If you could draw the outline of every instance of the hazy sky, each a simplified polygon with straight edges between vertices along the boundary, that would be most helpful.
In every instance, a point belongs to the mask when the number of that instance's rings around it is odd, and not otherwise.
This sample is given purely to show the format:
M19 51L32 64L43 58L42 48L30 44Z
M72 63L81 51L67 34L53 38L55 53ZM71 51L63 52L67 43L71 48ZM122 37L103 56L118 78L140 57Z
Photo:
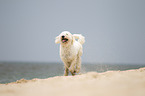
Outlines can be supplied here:
M61 33L62 31L67 30L73 33L79 33L85 36L86 42L83 47L84 47L84 53L81 60L85 63L116 63L139 64L145 64L145 0L0 0L0 61L21 61L32 62L30 61L39 62L61 62L59 55L59 45L54 43L55 37Z

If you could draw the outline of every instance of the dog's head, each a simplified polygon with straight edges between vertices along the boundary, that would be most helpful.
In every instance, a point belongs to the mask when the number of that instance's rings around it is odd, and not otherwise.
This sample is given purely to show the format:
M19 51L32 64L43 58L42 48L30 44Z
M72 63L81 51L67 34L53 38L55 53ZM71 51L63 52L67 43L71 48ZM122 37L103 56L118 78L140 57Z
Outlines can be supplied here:
M66 45L73 44L74 40L75 40L73 36L70 32L66 31L63 31L60 35L56 37L55 43L59 44L57 43L59 43L63 45Z

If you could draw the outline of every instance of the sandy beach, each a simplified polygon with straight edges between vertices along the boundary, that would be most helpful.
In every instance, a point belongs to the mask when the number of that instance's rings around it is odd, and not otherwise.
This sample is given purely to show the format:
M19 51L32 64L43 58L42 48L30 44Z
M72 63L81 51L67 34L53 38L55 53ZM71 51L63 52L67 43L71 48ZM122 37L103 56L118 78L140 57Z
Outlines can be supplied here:
M145 96L145 68L139 68L141 69L122 71L109 71L102 73L93 72L89 72L85 74L73 76L58 76L50 78L44 79L38 79L28 80L22 79L15 82L10 83L6 84L0 84L0 96Z

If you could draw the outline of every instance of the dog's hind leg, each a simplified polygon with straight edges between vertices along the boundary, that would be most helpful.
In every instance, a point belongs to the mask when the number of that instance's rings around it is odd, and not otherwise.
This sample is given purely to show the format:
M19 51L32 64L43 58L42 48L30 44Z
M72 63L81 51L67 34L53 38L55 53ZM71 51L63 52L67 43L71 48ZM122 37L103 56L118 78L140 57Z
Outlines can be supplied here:
M76 71L75 69L76 73L79 73L81 68L81 58L78 53L76 65Z

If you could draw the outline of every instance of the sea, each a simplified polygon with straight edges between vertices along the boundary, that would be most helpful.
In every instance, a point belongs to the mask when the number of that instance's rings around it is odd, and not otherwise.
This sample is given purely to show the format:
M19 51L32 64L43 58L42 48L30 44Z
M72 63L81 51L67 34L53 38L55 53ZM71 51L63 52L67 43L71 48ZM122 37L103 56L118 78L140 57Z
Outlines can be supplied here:
M30 80L36 78L43 79L56 76L63 76L64 70L64 65L60 63L38 63L30 62L32 63L24 62L0 62L0 84L4 84L17 81L18 80L23 79ZM87 63L89 64L82 64L81 72L80 73L82 74L93 71L99 73L107 71L116 71L120 70L121 71L125 70L136 69L140 68L145 67L145 65L141 65L137 64L136 65L126 64L91 64Z

